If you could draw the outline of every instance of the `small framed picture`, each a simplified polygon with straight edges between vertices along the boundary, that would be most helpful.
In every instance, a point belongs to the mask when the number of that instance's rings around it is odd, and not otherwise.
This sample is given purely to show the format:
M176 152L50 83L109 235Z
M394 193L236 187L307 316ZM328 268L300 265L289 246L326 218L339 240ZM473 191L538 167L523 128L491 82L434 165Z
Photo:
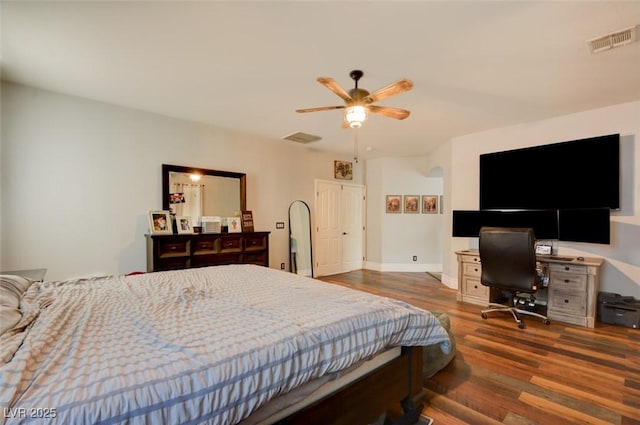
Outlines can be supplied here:
M178 234L190 234L194 233L193 227L192 224L191 217L187 216L176 216L176 222Z
M438 195L422 195L422 213L433 214L438 214Z
M343 161L335 160L334 163L334 175L336 179L347 180L353 180L353 167L352 162Z
M400 213L402 212L401 208L402 202L401 196L399 195L387 195L386 198L386 213Z
M420 196L418 195L404 195L404 213L419 213L419 208L420 202L419 204Z
M227 219L228 231L230 233L241 233L242 231L241 223L241 219L238 217L228 217Z
M171 234L173 233L171 217L169 211L149 211L149 225L151 234Z

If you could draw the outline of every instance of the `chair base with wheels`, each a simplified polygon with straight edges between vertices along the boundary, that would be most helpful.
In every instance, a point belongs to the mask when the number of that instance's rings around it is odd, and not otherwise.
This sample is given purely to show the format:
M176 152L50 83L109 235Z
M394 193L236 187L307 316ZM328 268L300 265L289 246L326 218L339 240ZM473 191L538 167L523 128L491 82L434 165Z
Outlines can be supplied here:
M520 319L519 314L534 316L543 319L543 323L546 325L550 325L550 320L545 316L541 314L531 311L522 309L515 307L510 307L502 304L494 303L489 303L486 309L481 311L481 316L484 320L488 318L488 313L495 312L510 312L515 320L519 328L521 329L525 328L525 323Z

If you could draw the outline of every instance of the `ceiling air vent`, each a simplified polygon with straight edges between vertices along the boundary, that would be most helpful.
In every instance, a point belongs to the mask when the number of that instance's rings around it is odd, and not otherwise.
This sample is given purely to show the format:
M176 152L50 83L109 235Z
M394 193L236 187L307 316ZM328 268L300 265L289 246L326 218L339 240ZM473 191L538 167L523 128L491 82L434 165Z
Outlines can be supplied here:
M614 48L619 47L637 41L638 30L638 26L635 26L622 30L586 41L592 54L593 53L597 53Z
M296 132L294 133L293 133L283 137L283 139L294 141L294 142L306 144L312 142L317 141L323 139L319 136L313 135L301 132Z

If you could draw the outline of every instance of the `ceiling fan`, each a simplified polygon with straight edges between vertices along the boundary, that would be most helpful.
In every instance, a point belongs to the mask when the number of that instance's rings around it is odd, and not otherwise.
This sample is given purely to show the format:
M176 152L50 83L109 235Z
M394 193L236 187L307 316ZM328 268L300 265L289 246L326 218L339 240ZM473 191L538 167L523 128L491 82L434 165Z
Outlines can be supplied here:
M392 96L411 90L414 84L408 79L402 79L378 90L372 93L358 87L358 82L364 74L362 70L354 70L349 74L355 83L355 87L348 92L341 87L333 78L320 77L316 80L333 92L345 101L345 105L299 109L295 111L301 113L323 111L339 109L345 109L344 120L344 127L349 127L356 128L361 127L369 112L388 117L400 120L407 118L410 114L409 110L373 105L373 103Z

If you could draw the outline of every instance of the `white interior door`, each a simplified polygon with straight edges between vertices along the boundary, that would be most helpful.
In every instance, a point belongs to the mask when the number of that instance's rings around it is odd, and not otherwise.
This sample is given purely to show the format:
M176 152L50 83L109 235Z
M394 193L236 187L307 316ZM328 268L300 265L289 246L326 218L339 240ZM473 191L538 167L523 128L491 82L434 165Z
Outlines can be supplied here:
M362 268L364 247L364 187L359 185L349 185L325 181L316 181L316 238L315 261L316 269L314 275L319 276L335 274Z
M360 186L351 186L343 185L342 189L341 204L342 247L342 272L361 269L363 264L364 220L364 187Z

